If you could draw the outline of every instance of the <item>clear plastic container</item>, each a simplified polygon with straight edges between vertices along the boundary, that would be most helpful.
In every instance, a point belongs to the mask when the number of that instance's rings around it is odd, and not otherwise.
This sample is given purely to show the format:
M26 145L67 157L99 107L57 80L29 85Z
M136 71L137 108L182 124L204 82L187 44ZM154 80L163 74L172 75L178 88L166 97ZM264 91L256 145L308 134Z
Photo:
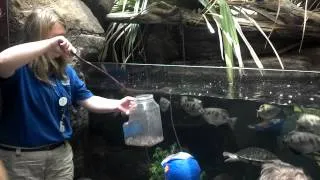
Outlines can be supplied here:
M129 117L129 121L123 124L123 130L124 134L125 144L135 146L152 146L157 144L163 141L163 134L161 118L160 110L159 106L155 101L152 94L145 94L136 96L136 103L137 105L135 109L131 111Z

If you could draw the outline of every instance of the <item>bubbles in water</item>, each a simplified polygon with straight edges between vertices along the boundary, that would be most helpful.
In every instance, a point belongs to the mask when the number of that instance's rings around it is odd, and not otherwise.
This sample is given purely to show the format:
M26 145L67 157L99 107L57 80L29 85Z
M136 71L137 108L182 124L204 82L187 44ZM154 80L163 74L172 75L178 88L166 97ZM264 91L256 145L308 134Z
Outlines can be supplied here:
M293 102L290 100L288 100L288 104L291 104Z
M314 98L312 97L309 98L310 101L314 101Z
M272 91L270 91L269 93L271 96L272 92Z
M294 97L292 95L288 95L288 98L292 99Z

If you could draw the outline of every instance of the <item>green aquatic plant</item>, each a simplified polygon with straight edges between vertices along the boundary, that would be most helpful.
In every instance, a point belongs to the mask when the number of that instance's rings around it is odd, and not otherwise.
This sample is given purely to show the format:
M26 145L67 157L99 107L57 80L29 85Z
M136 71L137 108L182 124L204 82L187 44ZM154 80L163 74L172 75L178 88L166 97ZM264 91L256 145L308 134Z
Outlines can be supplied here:
M208 179L207 175L205 171L202 171L200 175L200 180L204 180Z
M178 144L174 143L168 149L164 149L159 147L156 148L152 156L152 160L149 169L149 180L163 180L164 178L164 170L162 166L161 165L161 161L171 154L177 153L178 150L177 145Z
M225 61L228 81L231 87L234 80L233 68L234 66L234 56L238 61L238 65L241 73L244 66L241 55L240 42L238 36L239 35L244 43L247 47L252 57L258 68L262 69L264 68L260 60L244 34L238 21L235 17L241 15L248 19L260 32L266 39L270 46L274 51L283 70L284 68L280 58L276 50L267 36L255 20L249 16L245 10L236 5L229 5L227 0L198 0L203 6L202 15L210 32L214 34L215 30L210 23L215 22L219 38L221 54L222 59ZM121 60L124 64L131 58L133 59L134 52L138 52L145 57L143 46L143 33L140 27L140 24L130 23L111 23L107 31L105 47L99 57L100 62L106 59L108 53L112 52L112 57L117 64ZM116 0L112 11L114 15L120 17L131 17L132 20L139 15L148 12L153 4L147 6L150 2L154 2L158 0Z
M218 32L220 44L221 56L224 61L225 61L227 69L228 82L233 84L233 72L231 68L234 66L233 55L234 53L238 60L239 67L243 67L242 57L241 54L240 47L234 20L229 7L225 0L219 0L215 1L207 0L199 0L200 3L205 7L204 11L203 16L206 22L207 26L211 33L215 32L209 21L207 17L209 15L215 22L218 28ZM216 11L219 10L219 14L218 11Z
M247 15L246 11L240 8L235 6L230 8L226 0L198 0L204 7L202 16L204 17L205 21L210 32L214 33L215 31L208 19L213 19L218 29L217 31L219 36L220 44L221 56L224 61L225 59L226 67L231 68L234 66L233 56L237 57L239 67L243 68L244 66L241 55L240 45L238 37L238 33L247 47L252 57L258 68L262 69L264 68L260 60L252 47L246 38L238 22L235 18L231 10L231 9L240 14L244 15L259 31L266 39L272 49L277 57L282 69L284 69L282 62L276 50L271 42L267 36L258 24L254 19ZM233 81L233 77L232 70L228 70L228 79L231 84Z
M263 69L263 65L255 52L253 48L245 36L238 21L234 16L226 0L198 0L202 5L204 7L202 15L206 23L208 28L211 33L216 33L212 25L210 20L214 21L217 27L217 32L218 32L221 55L222 59L225 61L226 67L226 72L227 80L229 84L228 90L229 94L228 93L229 98L234 98L234 69L233 71L234 63L234 55L238 61L238 65L240 68L239 72L242 74L242 69L244 66L242 59L240 45L238 35L239 34L241 38L247 47L252 57L258 68ZM269 39L255 20L247 15L245 11L240 8L232 7L232 10L244 15L252 24L254 24L259 31L266 39L269 44L277 57L282 69L284 69L281 59L276 50Z
M99 60L102 61L106 59L110 46L112 49L112 57L114 58L115 62L119 63L117 51L117 47L121 49L120 57L121 57L123 63L126 63L133 54L133 53L136 48L140 44L138 40L140 36L140 25L131 23L111 23L108 28L106 36L105 35L106 42L102 52L99 56ZM148 0L118 0L113 7L111 12L122 13L125 15L127 13L138 14L143 12L147 9Z
M134 11L134 7L136 2L136 0L116 0L113 7L112 8L111 12L126 12L126 11L130 12Z

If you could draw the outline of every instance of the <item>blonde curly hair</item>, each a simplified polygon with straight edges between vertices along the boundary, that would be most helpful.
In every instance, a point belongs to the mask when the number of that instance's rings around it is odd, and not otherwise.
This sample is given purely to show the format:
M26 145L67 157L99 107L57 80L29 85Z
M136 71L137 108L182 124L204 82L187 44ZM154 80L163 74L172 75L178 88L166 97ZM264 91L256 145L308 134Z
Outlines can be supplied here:
M300 168L293 166L289 164L283 163L267 163L263 165L262 168L261 174L259 180L311 180L311 178L307 176L302 168Z
M26 19L24 27L25 42L37 41L45 39L47 35L55 24L58 23L65 27L65 22L61 16L52 8L37 8L31 12L31 13ZM41 56L30 64L30 67L34 73L37 79L46 83L51 84L49 76L53 76L59 79L66 79L65 68L67 64L67 61L62 59L62 57L57 59L53 59L45 55Z

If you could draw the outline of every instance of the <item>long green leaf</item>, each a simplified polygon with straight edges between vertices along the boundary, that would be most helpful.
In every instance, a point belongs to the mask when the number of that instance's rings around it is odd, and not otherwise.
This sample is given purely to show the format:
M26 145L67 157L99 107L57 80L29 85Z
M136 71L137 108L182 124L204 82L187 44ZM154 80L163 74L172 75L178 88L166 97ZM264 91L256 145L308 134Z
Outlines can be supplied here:
M249 43L247 39L243 33L240 25L236 20L234 20L235 24L235 26L239 34L246 45L252 57L258 68L262 68L262 69L264 68L262 64L254 50L250 43Z
M213 16L212 16L214 20L215 19L217 26L218 24L220 25L219 28L220 29L222 33L220 35L219 33L219 37L220 41L222 39L222 43L220 42L220 47L221 47L223 43L224 54L224 57L227 68L226 70L227 72L227 76L228 82L232 84L234 79L232 67L233 67L233 41L230 34L230 30L228 24L228 17L226 16L227 12L227 10L225 7L221 7L221 5L219 3L220 0L218 0L218 2L220 9L220 14L222 18L218 19L217 19ZM216 12L212 5L208 4L211 3L206 0L199 0L200 3L205 7L211 7L205 12L210 12L211 14L215 14Z
M218 30L217 29L218 33L219 41L220 51L222 59L223 60L225 60L224 55L224 51L222 38L221 25L220 23L221 15L219 15L215 13L210 13L211 16L213 16L213 20L214 20L217 26Z
M207 8L207 9L203 15L208 14L206 13L210 12L209 15L211 15L216 24L218 29L217 28L218 33L220 49L221 56L222 60L225 60L224 54L224 50L222 37L221 28L220 19L221 21L221 16L218 14L217 13L213 7L213 6L215 2L211 4L206 0L199 0L200 3L206 8Z
M132 12L137 13L139 12L140 4L140 0L136 0L135 2L134 11Z
M101 60L105 60L107 56L108 51L110 43L113 39L113 38L117 36L118 32L119 34L123 28L123 24L120 24L114 23L110 26L108 27L111 27L107 29L111 32L113 33L109 34L109 32L106 37L106 42L103 50L102 55L100 58Z
M308 5L308 0L305 0L305 5L304 16L303 27L303 31L301 39L300 47L299 48L299 52L301 51L304 39L305 34L306 24L308 17L307 19Z
M128 30L130 26L126 26L125 30L123 31L121 31L121 32L116 38L113 43L112 49L113 51L114 57L116 62L119 63L119 62L116 51L116 44L118 41L123 35L127 30L128 32Z
M264 37L266 39L270 46L273 50L277 58L282 69L284 69L283 63L282 63L281 59L272 43L264 32L254 19L253 19L249 16L241 9L239 9L239 13L240 11L249 21L253 23L260 32Z
M204 14L201 15L204 17L204 18L206 22L208 28L210 32L210 33L214 34L215 32L214 28L211 26L210 22L209 22Z
M220 9L220 13L223 17L222 22L222 27L228 34L228 35L230 34L232 41L231 45L233 48L234 53L236 56L240 67L243 67L243 63L242 60L240 47L236 29L235 26L234 20L230 9L228 4L227 4L225 0L218 0L218 2ZM233 63L233 58L232 60L232 65Z
M127 1L128 0L124 0L122 6L122 12L125 12Z

